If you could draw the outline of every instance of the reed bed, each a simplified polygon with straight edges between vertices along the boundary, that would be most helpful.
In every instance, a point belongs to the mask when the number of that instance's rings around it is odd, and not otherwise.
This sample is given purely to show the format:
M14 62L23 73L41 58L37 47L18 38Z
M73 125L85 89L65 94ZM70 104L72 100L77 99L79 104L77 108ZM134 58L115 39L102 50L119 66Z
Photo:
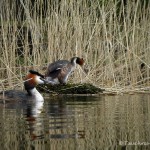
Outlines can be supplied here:
M69 59L74 56L84 57L85 61L85 64L83 68L78 67L71 77L69 82L76 83L91 83L99 87L102 87L110 91L124 91L149 89L150 85L150 33L150 2L142 0L133 1L113 0L80 0L76 1L68 0L25 0L27 1L19 0L15 1L1 0L0 19L0 78L1 90L10 89L18 86L23 87L23 79L28 70L32 68L41 72L44 73L47 65L49 63L59 59Z

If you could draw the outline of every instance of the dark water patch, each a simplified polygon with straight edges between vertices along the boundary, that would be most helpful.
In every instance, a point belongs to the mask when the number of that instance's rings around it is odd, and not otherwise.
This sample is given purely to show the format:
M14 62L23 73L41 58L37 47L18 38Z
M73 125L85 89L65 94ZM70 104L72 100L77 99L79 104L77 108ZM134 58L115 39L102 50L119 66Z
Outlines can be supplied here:
M150 118L149 120L150 112L150 99L149 95L141 95L133 95L111 96L91 97L81 97L83 96L71 97L63 96L55 98L51 97L45 97L44 103L34 103L36 102L24 103L12 104L1 107L0 112L0 136L3 137L0 141L0 149L42 149L46 147L48 149L52 149L54 148L60 150L67 149L65 150L76 149L88 150L95 149L132 149L137 147L143 149L144 145L146 149L150 144Z

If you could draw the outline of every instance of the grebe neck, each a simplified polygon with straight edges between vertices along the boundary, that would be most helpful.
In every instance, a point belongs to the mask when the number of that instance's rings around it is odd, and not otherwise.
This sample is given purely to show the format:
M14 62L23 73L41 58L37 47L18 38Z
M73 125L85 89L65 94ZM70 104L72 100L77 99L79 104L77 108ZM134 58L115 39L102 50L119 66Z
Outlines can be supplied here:
M75 57L74 56L71 60L72 67L73 65L75 67L76 66L76 62L77 58Z
M36 88L32 88L34 89L30 89L28 92L28 94L33 97L35 97L33 98L37 101L44 101L44 98L43 97ZM29 94L29 93L30 93L31 94Z

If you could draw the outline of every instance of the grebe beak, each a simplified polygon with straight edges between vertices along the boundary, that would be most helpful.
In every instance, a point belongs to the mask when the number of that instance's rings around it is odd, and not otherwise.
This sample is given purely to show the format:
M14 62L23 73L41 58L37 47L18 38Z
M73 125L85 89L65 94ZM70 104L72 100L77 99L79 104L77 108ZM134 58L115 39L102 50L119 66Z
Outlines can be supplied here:
M44 83L45 85L47 82L47 81L45 77L44 78L40 77L40 81L41 79Z

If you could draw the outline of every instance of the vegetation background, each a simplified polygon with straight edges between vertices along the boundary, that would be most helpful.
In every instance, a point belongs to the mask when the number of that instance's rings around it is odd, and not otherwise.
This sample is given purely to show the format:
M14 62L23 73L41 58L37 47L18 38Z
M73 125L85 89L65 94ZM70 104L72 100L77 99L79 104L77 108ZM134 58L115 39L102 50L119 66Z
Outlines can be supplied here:
M106 89L119 91L124 90L136 90L149 89L150 82L150 4L149 0L18 0L14 1L10 0L1 0L0 3L1 8L0 11L0 84L1 90L9 89L20 86L23 87L23 76L32 68L41 72L44 73L47 65L49 63L59 59L69 59L74 56L84 57L85 61L85 65L83 68L77 67L77 69L70 79L70 82L75 83L92 83L97 86L106 88Z

